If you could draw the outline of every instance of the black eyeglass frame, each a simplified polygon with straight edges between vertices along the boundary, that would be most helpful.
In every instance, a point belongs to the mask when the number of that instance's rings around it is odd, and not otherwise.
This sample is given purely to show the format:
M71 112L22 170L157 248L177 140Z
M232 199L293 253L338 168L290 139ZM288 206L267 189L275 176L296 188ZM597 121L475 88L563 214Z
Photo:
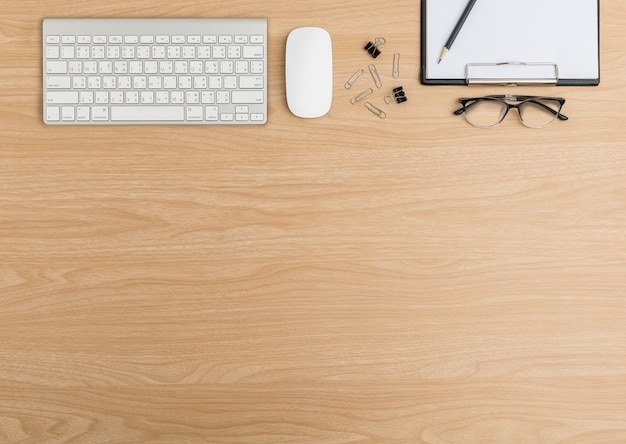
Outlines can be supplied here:
M453 112L456 115L461 115L475 105L487 100L493 100L502 103L507 107L505 111L498 122L492 125L486 126L478 126L474 124L465 115L469 123L478 128L491 128L497 126L504 120L510 109L515 108L521 122L526 126L530 128L543 128L550 125L557 118L565 122L569 118L560 112L565 102L564 98L540 96L525 96L503 95L491 95L489 96L470 98L462 98L458 99L463 107ZM532 126L524 122L520 108L525 104L530 102L540 106L553 114L555 118L545 125L537 126ZM556 110L540 102L539 100L549 100L559 103L559 108ZM509 101L520 102L516 104L509 103Z

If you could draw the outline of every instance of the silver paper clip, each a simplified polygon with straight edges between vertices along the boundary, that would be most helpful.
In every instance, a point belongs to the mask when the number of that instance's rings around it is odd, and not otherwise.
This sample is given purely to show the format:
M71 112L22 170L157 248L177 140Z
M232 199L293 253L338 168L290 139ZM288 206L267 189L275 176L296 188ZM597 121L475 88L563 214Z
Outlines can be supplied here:
M356 83L360 80L364 73L364 69L358 69L360 70L356 71L344 85L347 90L351 89Z
M365 99L371 95L372 95L374 91L372 88L368 88L370 89L365 90L358 95L352 98L350 101L353 105Z
M395 51L393 60L392 77L395 79L399 78L400 74L400 53Z
M374 114L381 119L385 119L386 117L386 113L371 103L371 102L368 101L363 105Z
M378 89L381 89L383 85L379 74L375 65L374 64L370 64L369 66L369 70L370 72L375 85Z

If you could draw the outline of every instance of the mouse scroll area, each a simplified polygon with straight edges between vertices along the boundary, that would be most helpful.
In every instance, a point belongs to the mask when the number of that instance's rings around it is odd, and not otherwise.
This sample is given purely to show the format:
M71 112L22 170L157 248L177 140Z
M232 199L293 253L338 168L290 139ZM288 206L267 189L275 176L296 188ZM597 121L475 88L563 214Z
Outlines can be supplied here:
M318 118L328 113L332 104L333 74L332 59L332 44L330 35L326 30L316 27L295 28L287 38L285 59L286 93L288 108L295 115L302 118Z

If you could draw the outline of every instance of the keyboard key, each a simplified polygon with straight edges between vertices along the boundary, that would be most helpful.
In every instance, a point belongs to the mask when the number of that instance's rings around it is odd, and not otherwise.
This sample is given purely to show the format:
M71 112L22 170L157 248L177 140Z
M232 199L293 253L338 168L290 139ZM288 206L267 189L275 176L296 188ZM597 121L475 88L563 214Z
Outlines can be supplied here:
M205 109L205 119L208 121L217 121L219 116L219 107L217 106L206 106Z
M91 109L92 116L92 120L97 121L105 121L109 119L109 108L106 106L92 106Z
M264 57L264 47L259 45L255 46L243 46L243 57L247 59L260 59Z
M76 120L81 121L89 121L90 119L90 108L85 106L80 106L76 108Z
M85 76L73 76L72 79L72 88L75 89L83 89L87 88L87 77Z
M152 58L155 59L164 59L166 55L166 51L165 46L154 46L152 49Z
M170 93L170 97L171 103L177 104L181 104L184 103L184 92L182 91L173 91Z
M217 90L222 88L222 77L220 76L210 76L208 77L209 81L209 89Z
M83 72L87 74L95 74L97 73L98 65L96 61L85 61L83 64Z
M77 91L66 91L60 92L46 92L46 103L51 104L78 104L79 94Z
M219 46L217 45L213 47L213 58L216 59L222 59L226 58L226 47L224 46Z
M46 76L46 87L50 89L69 89L71 84L71 76Z
M103 74L112 74L113 72L113 63L109 60L105 60L107 61L100 61L98 64L98 73Z
M244 89L258 89L263 88L264 84L264 78L261 76L239 76L240 82L239 88Z
M103 88L105 88L109 90L115 89L117 84L117 77L115 76L103 76L102 82Z
M263 74L264 72L264 65L263 61L255 60L250 62L250 73L253 74Z
M69 73L74 74L80 74L83 72L82 67L82 63L83 62L74 60L75 61L70 61L68 65L69 69Z
M159 104L165 104L169 103L169 92L167 91L157 91L156 94L156 103Z
M223 74L232 74L234 71L234 65L233 61L229 60L225 61L220 62L220 72Z
M116 59L120 58L120 46L107 46L107 58L112 59Z
M105 57L105 47L103 46L93 46L92 49L92 58L95 59L104 59Z
M157 74L158 72L158 62L153 60L149 61L146 61L144 65L144 72L147 74Z
M217 98L216 102L219 104L226 104L230 103L230 92L228 91L218 91L216 96Z
M122 58L125 59L134 59L135 57L135 46L131 46L125 45L126 46L122 46Z
M49 59L56 59L60 58L60 47L56 46L47 46L46 49L46 58Z
M46 37L46 43L51 44L59 44L60 42L60 36L56 35L50 35Z
M214 61L207 61L205 64L205 73L210 74L215 74L219 73L219 62L212 60Z
M83 104L93 104L94 102L94 92L92 91L82 91L79 93L80 97L80 103Z
M233 104L260 104L264 102L264 92L256 90L251 90L249 91L233 91L231 95L231 100Z
M98 104L108 104L109 102L109 92L107 91L97 91L95 97L95 103Z
M140 59L147 59L151 57L151 48L152 47L143 45L144 46L141 46L137 47L137 58Z
M223 85L225 89L233 89L237 88L237 77L235 76L225 76L224 78Z
M192 59L196 58L196 47L194 46L183 46L182 51L182 57L185 59Z
M262 35L251 35L250 38L250 43L255 44L260 44L264 43L264 36Z
M75 48L72 46L63 46L61 49L61 58L66 59L73 59L75 56Z
M143 104L153 104L154 102L154 92L152 91L142 91L140 97L140 102Z
M90 48L91 47L82 45L76 47L76 58L81 59L87 59L89 58L91 53Z
M213 91L206 91L206 90L201 92L201 99L203 104L211 104L215 103L215 92Z
M125 103L130 104L138 104L139 102L139 93L136 91L126 91L125 96Z
M248 74L249 72L249 64L247 60L240 60L235 62L235 73L240 74Z
M181 121L185 120L185 107L181 106L111 106L111 121Z
M227 54L229 59L237 59L241 57L241 46L229 46L227 50Z
M59 107L54 106L56 107L46 107L46 120L49 121L59 121L60 119L60 111Z
M71 121L75 120L75 108L72 106L68 107L66 106L61 108L61 120L66 121Z
M101 87L101 78L98 76L89 76L87 82L88 88L93 89L100 89Z
M199 46L198 49L197 54L198 58L203 59L207 59L211 58L211 47L209 46Z
M110 103L115 104L120 104L124 103L124 93L121 91L112 91L110 94Z
M196 121L202 120L203 116L202 110L202 106L188 106L186 107L187 111L187 120Z

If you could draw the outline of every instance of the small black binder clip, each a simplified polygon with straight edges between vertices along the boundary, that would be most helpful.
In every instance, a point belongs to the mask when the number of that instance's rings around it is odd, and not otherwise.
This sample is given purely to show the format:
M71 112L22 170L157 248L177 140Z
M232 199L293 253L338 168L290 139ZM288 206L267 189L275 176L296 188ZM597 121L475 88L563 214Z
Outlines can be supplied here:
M385 45L387 40L382 37L379 37L374 40L374 44L370 40L364 48L373 58L377 58L381 53L379 46Z
M392 102L392 101L396 101L398 103L402 103L407 102L407 98L402 86L398 86L400 87L395 88L392 90L392 94L389 96L385 96L384 99L385 103L388 104Z

